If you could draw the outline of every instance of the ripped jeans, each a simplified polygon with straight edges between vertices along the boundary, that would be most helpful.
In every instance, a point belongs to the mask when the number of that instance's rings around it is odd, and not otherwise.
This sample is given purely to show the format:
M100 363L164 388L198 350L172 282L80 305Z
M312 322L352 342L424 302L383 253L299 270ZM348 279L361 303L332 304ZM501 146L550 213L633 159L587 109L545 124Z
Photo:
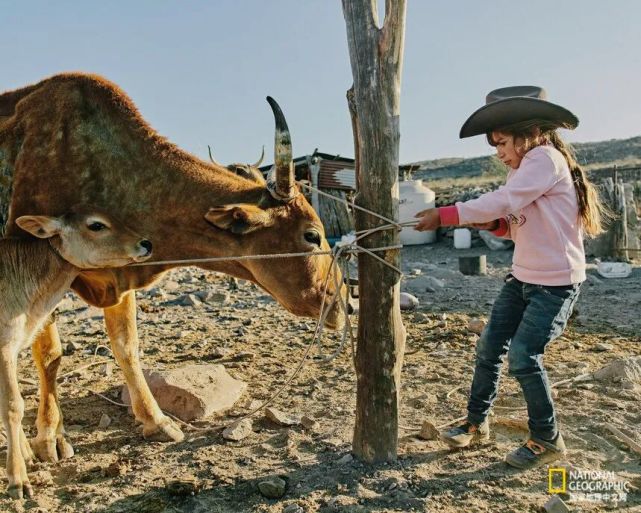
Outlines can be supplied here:
M546 346L563 332L579 294L580 284L564 286L547 286L523 283L510 274L506 277L504 285L494 304L489 321L477 343L475 369L468 406L468 421L478 425L485 420L497 395L503 358L507 353L509 374L519 381L527 406L529 418L528 424L531 436L551 440L556 436L558 430L549 382L543 363L543 356Z

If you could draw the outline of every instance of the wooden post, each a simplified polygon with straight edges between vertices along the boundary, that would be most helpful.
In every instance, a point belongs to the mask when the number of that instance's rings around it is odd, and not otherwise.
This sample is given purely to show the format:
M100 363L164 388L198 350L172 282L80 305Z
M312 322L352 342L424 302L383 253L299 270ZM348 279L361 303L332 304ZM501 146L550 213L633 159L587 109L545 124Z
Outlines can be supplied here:
M350 107L354 131L358 193L356 199L357 204L391 219L398 219L399 194L398 185L400 89L406 8L406 0L386 0L385 21L379 29L376 0L342 0L354 83ZM366 254L359 254L359 306L360 316L356 362L357 384L356 421L353 439L353 453L366 462L392 461L397 458L398 438L398 417L401 385L400 378L405 342L405 333L399 309L400 275ZM387 229L369 237L362 242L363 247L379 247L399 244L398 231ZM385 223L358 210L355 217L357 231ZM393 250L379 255L400 268L400 250Z

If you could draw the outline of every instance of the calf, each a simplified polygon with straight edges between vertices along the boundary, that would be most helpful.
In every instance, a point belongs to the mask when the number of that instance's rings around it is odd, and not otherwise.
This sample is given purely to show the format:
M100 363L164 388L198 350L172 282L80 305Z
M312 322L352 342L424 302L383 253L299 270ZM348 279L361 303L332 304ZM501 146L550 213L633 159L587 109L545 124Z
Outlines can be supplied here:
M9 485L8 492L14 498L33 495L26 471L26 462L32 459L33 453L22 429L24 403L18 387L17 362L20 351L31 344L50 314L82 269L116 267L145 260L151 255L151 243L102 213L79 212L58 217L42 216L22 216L15 221L24 230L34 235L38 239L0 239L0 353L0 413L7 432L7 472Z

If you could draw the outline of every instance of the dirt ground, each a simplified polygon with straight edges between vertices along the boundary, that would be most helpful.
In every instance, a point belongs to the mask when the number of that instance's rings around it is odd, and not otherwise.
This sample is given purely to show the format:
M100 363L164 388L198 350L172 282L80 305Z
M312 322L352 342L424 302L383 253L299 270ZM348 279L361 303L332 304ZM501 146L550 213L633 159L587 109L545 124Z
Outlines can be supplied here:
M360 463L350 455L354 416L355 376L348 346L331 364L320 364L317 351L273 406L288 413L311 416L319 422L316 429L278 427L258 413L253 418L253 434L239 442L226 442L218 431L186 430L186 441L168 444L145 442L127 410L91 393L96 391L119 402L122 376L116 365L111 375L100 365L74 371L94 361L112 361L100 311L87 308L78 298L67 300L58 318L64 347L73 342L62 362L61 374L68 373L59 389L69 439L77 455L55 464L36 463L29 471L36 498L14 503L4 495L0 499L0 511L77 512L251 512L274 513L423 511L436 512L535 512L549 499L547 468L518 473L503 462L505 454L520 444L526 434L504 419L525 419L524 405L516 380L505 376L495 410L490 443L470 450L450 451L440 442L418 439L416 430L428 418L438 427L463 415L472 374L476 335L467 329L470 318L486 318L511 261L511 251L490 252L477 241L471 250L455 251L447 239L436 244L403 249L404 289L418 277L431 275L443 280L443 289L417 295L421 303L415 311L403 313L408 345L404 363L399 457L396 463L373 466ZM303 354L313 332L314 322L289 315L263 292L244 282L236 290L226 277L191 268L174 271L152 291L139 291L139 330L146 368L170 368L194 362L222 363L233 376L250 384L244 397L229 414L195 423L198 428L214 427L246 413L251 402L268 399L289 376ZM630 278L614 280L599 279L592 264L578 304L578 315L565 334L550 346L545 362L552 383L599 369L615 359L641 354L641 269L637 263ZM634 487L641 487L641 458L614 438L604 425L610 423L641 441L640 388L609 382L587 381L556 387L556 406L568 450L567 462L581 469L611 471ZM36 376L30 356L24 352L20 375L26 404L25 431L33 437L37 395ZM641 511L641 497L633 489L625 502L570 501L571 511ZM488 276L465 277L458 272L458 255L487 253ZM227 293L230 300L219 304L183 307L179 300L184 294L206 290ZM266 499L257 488L258 481L280 475L288 486L282 499ZM324 353L329 354L337 346L337 335L325 336ZM103 413L113 419L106 429L97 427ZM1 449L0 462L4 463L7 448ZM2 487L7 482L2 469Z

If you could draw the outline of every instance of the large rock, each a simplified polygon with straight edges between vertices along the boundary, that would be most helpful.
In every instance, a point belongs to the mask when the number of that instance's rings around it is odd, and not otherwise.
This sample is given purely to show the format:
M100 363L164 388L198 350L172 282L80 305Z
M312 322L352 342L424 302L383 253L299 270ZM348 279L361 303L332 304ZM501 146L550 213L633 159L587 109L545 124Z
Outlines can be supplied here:
M641 384L641 356L636 356L615 360L609 364L594 373L594 378L600 381L627 381L638 384Z
M402 292L400 295L400 309L406 311L412 310L416 308L419 303L418 299L414 296L408 293Z
M245 418L228 426L223 432L222 435L224 439L235 441L239 441L247 437L253 433L252 422L250 418Z
M214 413L222 412L232 407L241 396L248 385L231 377L226 371L223 365L204 365L192 364L182 367L160 372L148 370L143 371L148 384L161 409L165 410L184 421L188 421L204 418ZM130 397L127 387L123 385L122 394L123 403L130 404Z
M430 292L435 292L444 288L445 284L444 280L439 279L432 276L420 276L416 278L411 279L406 282L405 287L408 291L413 292L419 293Z
M261 494L267 498L274 499L280 498L285 494L287 485L286 481L277 476L273 476L259 482L258 483L258 488Z
M558 495L554 495L544 504L544 510L548 513L568 513L571 511Z

